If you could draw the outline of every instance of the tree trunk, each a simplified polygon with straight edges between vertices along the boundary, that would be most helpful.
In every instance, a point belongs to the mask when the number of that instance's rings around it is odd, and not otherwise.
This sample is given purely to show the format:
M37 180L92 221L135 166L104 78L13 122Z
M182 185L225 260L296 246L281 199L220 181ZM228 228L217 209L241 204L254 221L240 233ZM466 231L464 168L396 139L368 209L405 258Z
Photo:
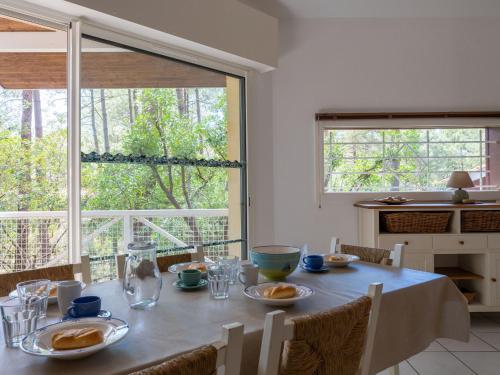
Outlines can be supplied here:
M179 114L182 117L188 117L189 113L188 114L188 109L186 101L186 89L182 88L176 88L177 103Z
M39 258L42 265L43 265L49 261L51 257L51 252L49 230L51 219L39 219L37 226L37 238L36 242L38 245L37 252L33 257L31 262L33 266ZM43 137L43 127L40 94L40 90L33 90L33 110L34 116L35 136L36 140L41 140ZM42 166L38 164L36 166L36 181L40 186L43 184L45 177Z
M200 123L201 123L201 110L199 93L199 89L197 88L195 88L195 96L196 106L197 122Z
M128 96L129 114L129 118L130 126L132 126L133 125L135 121L135 117L134 104L134 96L131 89L128 89Z
M43 129L42 116L41 107L40 94L39 90L33 90L32 100L33 102L34 124L35 126L35 137L37 141L43 138ZM42 166L37 163L36 167L36 179L38 183L43 183L43 177L42 175L43 171ZM31 123L30 126L31 128Z
M189 118L189 98L188 94L187 89L181 88L176 88L177 103L178 107L179 115L183 118ZM184 196L184 199L188 208L192 208L190 193L187 182L190 180L190 173L185 167L181 167L181 176L182 192ZM185 217L184 220L191 230L192 234L193 243L200 243L204 240L201 235L197 226L197 222L196 218L192 217ZM197 113L199 121L201 119L201 113L199 114ZM199 105L198 99L199 99L198 93L197 98L197 104Z
M91 114L91 123L95 148L95 152L99 154L100 152L98 139L97 132L95 117L95 107L94 94L94 90L90 88Z
M31 145L32 135L31 131L33 104L33 91L29 90L22 90L22 103L21 126L20 132L21 136L21 148L22 154L21 159L21 164L22 173L19 181L18 192L19 199L18 204L18 211L28 211L30 199L29 195L31 191ZM22 270L28 267L27 257L29 246L29 219L19 219L17 222L17 230L15 262L15 270Z
M199 93L199 89L195 87L195 94L196 110L197 120L198 124L200 124L202 119L201 114L200 98ZM204 143L203 137L201 133L199 136L199 140L201 152L203 156L205 156Z
M42 117L41 109L40 94L39 90L33 90L33 105L34 111L35 133L35 137L40 140L43 136L43 132Z
M101 103L102 120L103 132L104 144L105 148L105 152L109 153L110 151L109 139L108 128L108 122L106 106L104 89L100 89Z
M137 117L137 116L139 112L138 102L137 97L137 91L136 89L132 89L132 99L134 115L135 117L133 118Z
M400 189L400 182L398 173L394 173L391 180L391 184L390 191L399 191ZM391 169L393 172L397 172L399 170L400 164L400 159L391 159Z

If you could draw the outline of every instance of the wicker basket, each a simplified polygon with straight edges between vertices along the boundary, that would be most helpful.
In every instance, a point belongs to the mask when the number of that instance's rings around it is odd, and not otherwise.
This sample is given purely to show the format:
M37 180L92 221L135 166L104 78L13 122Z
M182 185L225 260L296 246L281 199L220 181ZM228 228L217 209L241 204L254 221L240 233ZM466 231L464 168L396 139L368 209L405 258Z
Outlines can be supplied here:
M476 292L470 291L466 289L462 288L460 288L461 293L462 293L467 300L468 304L471 304L476 296Z
M488 211L477 210L473 211L463 211L461 214L461 232L500 232L500 211Z
M392 233L441 233L446 232L452 213L453 212L383 212L382 211L381 216L385 231Z

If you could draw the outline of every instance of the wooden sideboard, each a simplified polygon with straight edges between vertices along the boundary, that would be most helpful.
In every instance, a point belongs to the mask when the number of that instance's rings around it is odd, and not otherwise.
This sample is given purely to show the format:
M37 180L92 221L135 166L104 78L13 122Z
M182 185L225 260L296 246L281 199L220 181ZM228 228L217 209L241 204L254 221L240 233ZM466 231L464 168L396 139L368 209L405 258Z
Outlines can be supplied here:
M500 232L462 232L461 219L465 211L475 210L500 211L500 203L492 201L469 204L454 204L443 201L416 201L400 205L388 205L372 201L365 201L354 204L358 209L358 236L360 245L383 248L392 248L395 244L400 243L405 245L405 254L404 267L431 272L442 273L447 275L454 280L461 289L470 296L474 294L474 299L469 305L470 311L500 311ZM393 212L448 212L452 213L446 232L442 233L390 233L385 230L382 221L383 214Z

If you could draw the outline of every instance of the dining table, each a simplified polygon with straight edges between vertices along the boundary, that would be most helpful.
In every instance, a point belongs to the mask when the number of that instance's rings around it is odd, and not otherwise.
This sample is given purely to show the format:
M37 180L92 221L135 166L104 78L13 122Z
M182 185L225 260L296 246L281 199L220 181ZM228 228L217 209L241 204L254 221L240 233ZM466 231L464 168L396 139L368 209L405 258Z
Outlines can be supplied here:
M221 339L222 325L235 322L244 323L244 339L241 374L256 374L265 314L278 308L247 298L243 293L243 287L240 283L230 286L229 298L225 300L212 299L207 288L194 291L179 290L172 284L178 279L176 274L162 273L163 286L157 305L148 310L130 309L123 294L121 280L114 280L88 285L82 295L96 295L102 298L102 308L110 311L114 316L128 322L130 329L128 335L121 341L89 357L68 361L29 355L18 349L10 349L0 342L0 373L17 375L28 374L74 375L125 374L157 364L194 349ZM451 280L446 276L409 269L392 267L362 262L355 262L344 268L333 268L324 273L308 273L299 268L287 277L287 282L306 285L314 289L314 295L282 309L288 318L324 311L345 304L367 293L369 284L375 282L383 282L383 291L370 371L373 375L422 351L437 338L449 338L468 342L470 319L466 300ZM56 322L61 319L56 305L49 305L47 316L39 325Z

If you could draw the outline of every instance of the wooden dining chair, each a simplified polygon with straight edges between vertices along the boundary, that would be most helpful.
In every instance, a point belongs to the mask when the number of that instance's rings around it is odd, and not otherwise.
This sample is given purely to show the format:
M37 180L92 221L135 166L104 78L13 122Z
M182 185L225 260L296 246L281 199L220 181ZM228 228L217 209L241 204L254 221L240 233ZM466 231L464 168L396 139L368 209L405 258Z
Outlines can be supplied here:
M221 340L210 345L205 346L184 354L155 366L134 372L130 375L213 375L217 374L224 375L238 375L240 371L243 343L244 326L240 323L232 323L221 327L223 331Z
M48 267L10 273L0 274L0 296L8 295L12 290L16 289L17 283L25 281L40 279L48 279L52 281L58 281L75 279L75 274L81 274L81 280L87 284L92 284L89 255L82 255L80 263Z
M359 298L352 302L325 312L285 320L285 312L280 310L271 312L266 315L258 367L258 375L281 375L305 373L339 374L348 375L368 375L370 367L383 287L383 283L373 283L369 287L367 296Z
M167 272L168 268L172 265L179 263L189 262L194 261L203 262L205 259L204 253L203 246L200 245L195 247L194 251L186 253L180 254L169 255L157 257L157 262L160 272ZM123 278L124 273L125 269L125 261L128 254L120 254L115 256L117 273L117 278Z
M395 244L393 250L382 249L341 244L339 237L332 237L331 242L330 252L335 253L345 253L359 256L362 261L382 264L400 268L404 267L405 245L401 244ZM399 375L399 364L389 367L388 371L390 375Z
M355 255L359 256L362 261L386 265L390 265L400 268L404 266L404 253L405 245L401 244L395 244L393 250L359 246L353 245L341 244L339 238L335 237L332 237L330 249L330 253L341 253Z

